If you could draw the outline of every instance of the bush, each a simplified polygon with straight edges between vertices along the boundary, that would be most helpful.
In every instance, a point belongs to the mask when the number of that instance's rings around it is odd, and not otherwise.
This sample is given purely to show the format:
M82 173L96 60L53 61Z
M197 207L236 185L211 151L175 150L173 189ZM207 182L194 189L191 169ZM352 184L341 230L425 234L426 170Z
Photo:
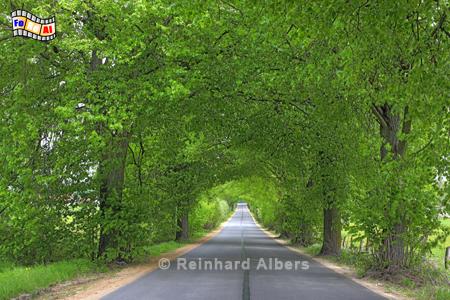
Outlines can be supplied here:
M194 210L190 215L191 221L190 220L191 232L209 230L217 226L229 216L230 209L226 201L218 198L212 200L205 197L200 199L197 205Z

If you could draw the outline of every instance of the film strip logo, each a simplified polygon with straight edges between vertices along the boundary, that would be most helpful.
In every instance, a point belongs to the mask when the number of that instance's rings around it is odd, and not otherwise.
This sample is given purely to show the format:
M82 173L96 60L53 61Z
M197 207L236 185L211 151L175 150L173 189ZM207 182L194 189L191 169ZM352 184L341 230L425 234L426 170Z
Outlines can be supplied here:
M13 37L25 37L30 38L41 41L48 41L53 40L56 36L56 23L54 17L47 19L42 19L24 10L16 10L11 13L12 22L13 28Z

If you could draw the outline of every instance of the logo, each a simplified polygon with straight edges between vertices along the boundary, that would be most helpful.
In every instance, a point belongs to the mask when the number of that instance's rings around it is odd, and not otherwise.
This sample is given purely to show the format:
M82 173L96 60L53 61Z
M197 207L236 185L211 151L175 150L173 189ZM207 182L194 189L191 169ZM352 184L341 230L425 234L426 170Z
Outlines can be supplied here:
M30 38L41 41L48 41L53 40L56 36L56 23L54 17L47 19L42 19L24 10L16 10L11 13L13 32L13 37L25 37Z

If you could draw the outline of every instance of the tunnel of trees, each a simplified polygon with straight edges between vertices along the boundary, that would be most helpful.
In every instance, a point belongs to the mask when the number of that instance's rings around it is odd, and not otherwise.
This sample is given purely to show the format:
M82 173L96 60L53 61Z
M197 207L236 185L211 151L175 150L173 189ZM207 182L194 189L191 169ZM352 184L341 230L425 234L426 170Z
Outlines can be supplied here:
M445 238L448 229L441 228L439 217L449 212L450 122L450 21L448 1L333 1L169 1L119 0L27 1L1 1L0 35L0 257L26 265L79 257L110 261L132 261L149 244L178 239L188 239L197 229L212 228L225 219L237 201L247 201L256 218L265 226L300 245L321 244L321 255L340 255L343 231L353 232L370 244L371 269L392 273L416 265L436 242ZM48 43L12 37L7 12L20 7L32 7L36 15L57 16L57 39Z

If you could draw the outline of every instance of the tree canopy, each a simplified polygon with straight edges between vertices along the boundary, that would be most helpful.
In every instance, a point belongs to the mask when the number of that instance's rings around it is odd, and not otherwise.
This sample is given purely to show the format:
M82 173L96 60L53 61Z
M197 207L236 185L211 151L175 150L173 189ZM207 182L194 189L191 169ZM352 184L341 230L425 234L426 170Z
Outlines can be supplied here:
M0 2L0 161L0 257L26 264L53 261L68 257L132 260L147 244L167 240L188 238L192 229L215 226L236 202L245 199L261 222L304 246L321 240L323 254L340 255L342 228L368 239L373 248L372 267L390 272L416 264L449 230L441 227L438 218L449 213L450 121L450 30L448 1L225 1L63 0L23 1ZM22 7L42 16L57 16L57 38L49 43L12 37L8 11Z

